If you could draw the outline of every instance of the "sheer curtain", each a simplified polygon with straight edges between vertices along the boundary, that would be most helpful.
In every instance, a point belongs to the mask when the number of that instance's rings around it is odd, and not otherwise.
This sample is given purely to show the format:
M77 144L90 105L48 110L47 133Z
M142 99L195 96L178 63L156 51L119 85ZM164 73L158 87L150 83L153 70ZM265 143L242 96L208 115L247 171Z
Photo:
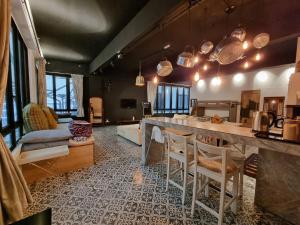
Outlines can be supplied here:
M47 100L46 93L47 95L46 88L46 74L45 76L46 70L45 66L46 64L46 60L43 58L42 57L39 61L38 68L38 103L41 105L46 106L47 104Z
M151 106L152 114L153 114L155 100L157 92L157 84L153 83L152 81L148 81L147 84L147 98L148 102L152 103L151 104Z
M77 102L77 117L84 117L83 99L83 75L78 75L72 74L71 77L73 81L73 85L75 97Z
M21 171L16 163L13 158L10 151L6 145L4 141L3 137L0 133L0 225L7 224L19 220L23 218L25 209L32 200L30 193ZM3 106L7 80L8 76L9 48L9 35L11 16L11 6L10 0L0 0L0 115L1 115Z

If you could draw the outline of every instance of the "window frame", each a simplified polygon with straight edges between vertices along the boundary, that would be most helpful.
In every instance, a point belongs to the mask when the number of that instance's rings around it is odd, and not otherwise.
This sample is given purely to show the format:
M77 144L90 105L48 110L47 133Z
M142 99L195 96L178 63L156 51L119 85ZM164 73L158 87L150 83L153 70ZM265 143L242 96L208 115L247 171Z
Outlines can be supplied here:
M66 74L57 73L46 71L46 76L48 75L52 77L52 84L53 98L53 102L54 106L53 108L55 112L60 113L68 113L77 112L77 109L72 109L71 106L71 84L70 86L71 80L71 75L66 73ZM65 109L58 109L57 106L56 83L56 77L62 77L66 78L66 102L67 108ZM46 85L46 90L47 88L47 83ZM47 104L48 106L48 101Z
M23 124L22 109L30 102L29 89L29 83L28 60L28 52L27 47L24 42L22 37L19 32L16 25L12 19L11 25L10 36L11 41L10 46L8 76L6 90L5 94L6 102L3 106L7 112L7 125L3 127L2 124L2 117L0 123L0 131L4 138L8 135L11 135L11 145L9 146L11 150L16 147L18 141L23 134ZM17 130L20 130L20 136L18 137L16 136ZM15 87L13 87L13 83L12 76L14 76ZM15 111L17 111L17 120L15 120ZM16 108L14 108L14 98L16 103ZM12 65L14 69L15 74L13 74L12 69ZM13 93L13 88L15 88L15 96ZM11 58L13 54L13 65ZM11 48L13 52L12 55Z
M164 115L183 114L189 114L190 104L190 89L191 87L187 85L174 84L166 83L159 83L157 86L157 90L154 105L154 115ZM162 108L158 108L158 97L159 99L158 91L160 85L163 89L163 101L164 105ZM166 108L166 86L170 86L170 95L169 93L170 99L170 108ZM179 108L179 103L178 99L179 93L179 88L183 88L182 104L182 108ZM176 109L173 108L173 87L176 87ZM187 102L188 106L189 107L185 108L185 89L188 88L188 100Z

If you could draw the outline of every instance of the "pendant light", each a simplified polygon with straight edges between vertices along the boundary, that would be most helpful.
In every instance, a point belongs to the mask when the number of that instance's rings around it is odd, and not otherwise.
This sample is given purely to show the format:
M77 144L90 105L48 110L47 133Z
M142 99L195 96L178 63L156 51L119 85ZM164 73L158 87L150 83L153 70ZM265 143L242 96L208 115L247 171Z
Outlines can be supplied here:
M178 55L177 61L177 65L187 68L193 68L195 63L194 62L194 49L192 46L188 45L186 45L184 51ZM190 12L191 4L188 10L188 22L189 36L191 36L191 17Z
M139 87L141 87L145 85L144 77L141 75L141 61L139 61L139 73L137 77L136 76L136 81L135 85Z
M158 63L157 68L157 75L162 77L169 76L172 72L173 70L172 63L165 57ZM162 35L165 42L164 28L162 24ZM163 54L163 50L168 48L166 48L164 47L162 51Z

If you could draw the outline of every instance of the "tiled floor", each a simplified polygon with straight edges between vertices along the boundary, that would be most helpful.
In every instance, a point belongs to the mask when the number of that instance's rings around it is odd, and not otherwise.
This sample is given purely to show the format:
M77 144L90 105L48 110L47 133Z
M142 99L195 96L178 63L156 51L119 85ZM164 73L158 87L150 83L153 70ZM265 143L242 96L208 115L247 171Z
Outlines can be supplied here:
M202 210L198 210L194 218L190 218L191 191L189 192L187 204L183 207L181 204L181 193L178 189L171 187L168 193L164 191L165 183L165 179L159 176L159 166L143 167L140 166L140 156L141 148L134 144L116 135L116 128L112 126L110 127L98 128L94 129L94 133L96 141L96 155L97 165L87 169L77 171L70 174L70 183L66 182L64 176L54 177L42 181L31 187L34 203L28 208L27 216L50 207L53 209L53 224L67 224L71 225L80 224L118 224L122 225L155 224L200 224L207 225L216 224L217 220L208 213ZM288 224L272 214L262 212L253 205L255 180L245 177L245 188L243 200L241 200L239 210L237 216L233 215L230 211L226 212L225 224L256 225L274 224L279 225ZM207 200L207 204L214 206L217 201Z

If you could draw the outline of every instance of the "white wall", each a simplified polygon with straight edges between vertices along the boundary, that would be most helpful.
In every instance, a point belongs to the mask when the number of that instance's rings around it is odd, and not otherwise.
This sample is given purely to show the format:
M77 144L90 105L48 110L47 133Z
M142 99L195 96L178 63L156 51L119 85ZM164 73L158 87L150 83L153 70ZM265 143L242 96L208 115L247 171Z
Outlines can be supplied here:
M280 66L265 68L249 72L243 72L235 74L223 76L219 76L221 81L219 85L214 84L213 76L202 80L197 83L193 83L191 90L191 98L195 98L199 100L228 100L241 101L241 91L246 90L261 90L260 111L263 107L263 101L264 97L281 96L285 96L285 100L287 99L288 89L288 84L290 75L294 72L294 64L287 64ZM222 116L226 116L226 113L218 112ZM214 112L205 112L210 115Z

